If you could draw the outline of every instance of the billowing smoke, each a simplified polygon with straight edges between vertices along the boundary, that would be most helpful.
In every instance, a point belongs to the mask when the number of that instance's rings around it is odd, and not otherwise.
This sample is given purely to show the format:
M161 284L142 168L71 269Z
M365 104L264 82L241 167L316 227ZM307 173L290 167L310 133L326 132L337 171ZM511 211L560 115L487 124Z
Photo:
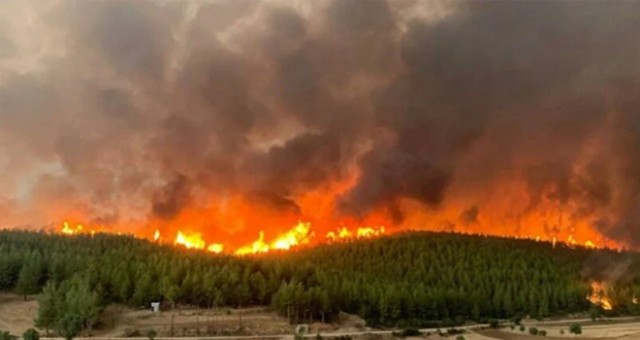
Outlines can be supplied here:
M45 226L69 217L131 232L149 225L187 224L219 235L250 231L255 216L265 213L327 222L327 228L346 219L360 221L380 215L394 226L533 236L599 235L633 246L640 246L640 115L636 111L640 106L640 2L488 2L341 0L311 1L60 1L9 1L0 4L0 226Z

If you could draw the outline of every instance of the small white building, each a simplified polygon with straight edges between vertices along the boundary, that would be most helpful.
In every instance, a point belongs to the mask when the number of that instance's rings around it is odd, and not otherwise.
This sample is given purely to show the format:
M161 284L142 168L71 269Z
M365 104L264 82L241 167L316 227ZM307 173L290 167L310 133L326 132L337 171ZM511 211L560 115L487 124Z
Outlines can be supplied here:
M156 313L160 311L160 302L152 302L151 304L152 312Z

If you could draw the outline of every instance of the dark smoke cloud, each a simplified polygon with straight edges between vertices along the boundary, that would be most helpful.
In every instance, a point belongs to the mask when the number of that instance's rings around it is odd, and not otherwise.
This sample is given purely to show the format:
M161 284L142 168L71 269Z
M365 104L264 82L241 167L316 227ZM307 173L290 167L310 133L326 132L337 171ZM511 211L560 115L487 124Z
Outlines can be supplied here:
M178 215L183 208L188 204L191 199L188 180L183 174L177 174L173 180L153 196L152 211L157 217L165 219L170 219Z
M476 223L478 222L479 208L475 205L474 205L460 214L460 221L464 224L466 225Z
M568 218L548 224L549 234L586 220L608 236L637 245L640 196L640 121L635 111L638 106L640 44L635 37L640 30L640 4L633 2L557 2L325 1L269 1L165 2L60 0L41 7L37 2L2 2L0 10L0 118L0 164L3 168L2 211L36 210L40 213L21 217L15 211L3 224L46 224L59 217L46 208L48 202L65 200L95 221L110 221L114 224L156 218L170 221L187 208L236 194L276 210L303 214L298 196L350 178L355 167L360 175L353 187L335 198L336 214L360 217L374 210L383 211L397 224L408 222L405 201L417 202L424 211L436 213L453 205L460 209L455 216L463 225L478 224L501 202L493 190L506 181L524 183L526 202L504 218L519 218L546 209L565 211ZM27 17L34 18L25 29L21 25ZM446 221L445 230L455 229L455 224Z

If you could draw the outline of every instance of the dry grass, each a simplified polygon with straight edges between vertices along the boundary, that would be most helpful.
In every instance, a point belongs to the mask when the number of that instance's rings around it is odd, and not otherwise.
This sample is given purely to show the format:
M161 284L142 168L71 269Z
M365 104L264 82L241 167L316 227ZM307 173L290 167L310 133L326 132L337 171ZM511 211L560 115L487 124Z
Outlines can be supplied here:
M241 335L267 335L292 334L294 327L288 324L287 320L264 308L226 309L213 310L209 309L180 308L173 311L165 311L153 314L150 310L137 310L122 306L109 306L91 336L100 337L122 337L134 335L143 336L150 330L155 330L159 336L174 336ZM33 321L37 315L37 303L33 297L25 301L20 295L0 293L0 330L9 331L13 334L19 335L29 328L33 328ZM591 325L582 325L583 334L577 338L608 340L613 339L640 339L640 323L629 322ZM359 332L364 330L364 321L354 316L341 313L340 322L333 324L310 323L310 333L324 332ZM497 330L487 330L463 334L466 340L488 340L492 339L513 340L538 340L542 338L504 328ZM566 325L535 326L548 332L544 339L561 340L575 337L569 333ZM353 339L390 339L392 336L380 335L378 336L357 336ZM436 339L440 337L433 334L429 337L424 336L419 338ZM562 329L566 334L559 334Z
M247 335L260 334L266 335L290 333L293 328L287 324L286 320L261 308L234 310L227 309L221 310L182 308L171 311L163 311L159 313L153 313L149 310L135 310L121 306L110 306L101 317L99 328L92 335L106 337L118 337L139 334L143 336L150 330L156 331L159 336Z
M8 331L14 334L20 335L29 328L33 328L34 319L37 317L37 302L34 298L30 298L26 301L24 301L23 297L12 294L4 294L0 294L0 330L4 331Z
M539 329L547 331L547 335L544 339L549 339L564 340L574 338L580 338L606 340L617 339L640 339L640 323L634 322L629 322L625 323L614 323L591 325L582 325L582 335L576 336L568 332L569 326L534 326ZM517 329L512 330L505 328L498 330L488 330L480 331L479 333L486 336L497 339L510 340L525 340L540 339L540 336L530 336L527 332L523 333Z

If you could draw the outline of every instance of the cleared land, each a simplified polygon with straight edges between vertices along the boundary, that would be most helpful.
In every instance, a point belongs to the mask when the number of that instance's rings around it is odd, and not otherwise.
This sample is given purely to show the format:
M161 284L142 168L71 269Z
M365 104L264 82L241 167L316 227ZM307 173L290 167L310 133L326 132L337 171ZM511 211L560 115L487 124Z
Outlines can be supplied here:
M147 331L155 330L159 337L185 337L189 338L224 337L249 337L279 339L292 339L293 326L289 325L286 319L264 308L224 309L202 309L182 308L154 313L149 310L136 310L121 306L110 306L105 312L96 328L91 332L90 337L105 338L144 337ZM576 337L568 332L568 325L576 320L554 320L539 322L531 321L525 323L528 329L524 333L516 329L504 328L492 330L473 330L469 327L460 327L466 329L465 340L488 340L492 339L513 340L532 340L541 338L527 334L529 326L547 331L547 339L564 339ZM37 302L32 297L25 301L23 297L12 294L0 294L0 330L6 330L14 334L21 334L27 329L33 327L33 321L37 314ZM581 320L583 333L578 338L610 340L615 339L640 339L640 322L630 317L611 321L600 321L595 324L586 319ZM392 339L391 331L379 331L366 328L363 321L354 316L343 314L338 322L331 324L313 323L309 325L311 334L321 333L327 337L331 335L353 335L353 339ZM413 339L445 339L436 334L436 329L425 329L431 334ZM87 332L80 336L90 336Z
M24 302L23 297L11 294L0 294L0 330L10 331L13 334L22 334L27 329L33 327L34 320L37 314L37 303L33 297Z
M513 330L509 328L503 328L495 330L481 330L477 332L490 338L508 340L518 340L539 339L540 337L532 336L528 334L529 327L535 327L539 330L545 330L547 333L546 339L557 339L578 338L610 340L611 339L640 339L640 322L629 319L625 319L618 322L613 321L597 324L604 321L598 321L594 325L590 321L582 325L582 335L576 336L568 331L570 322L565 320L545 322L539 322L535 324L528 324L526 329L523 333L517 328Z

